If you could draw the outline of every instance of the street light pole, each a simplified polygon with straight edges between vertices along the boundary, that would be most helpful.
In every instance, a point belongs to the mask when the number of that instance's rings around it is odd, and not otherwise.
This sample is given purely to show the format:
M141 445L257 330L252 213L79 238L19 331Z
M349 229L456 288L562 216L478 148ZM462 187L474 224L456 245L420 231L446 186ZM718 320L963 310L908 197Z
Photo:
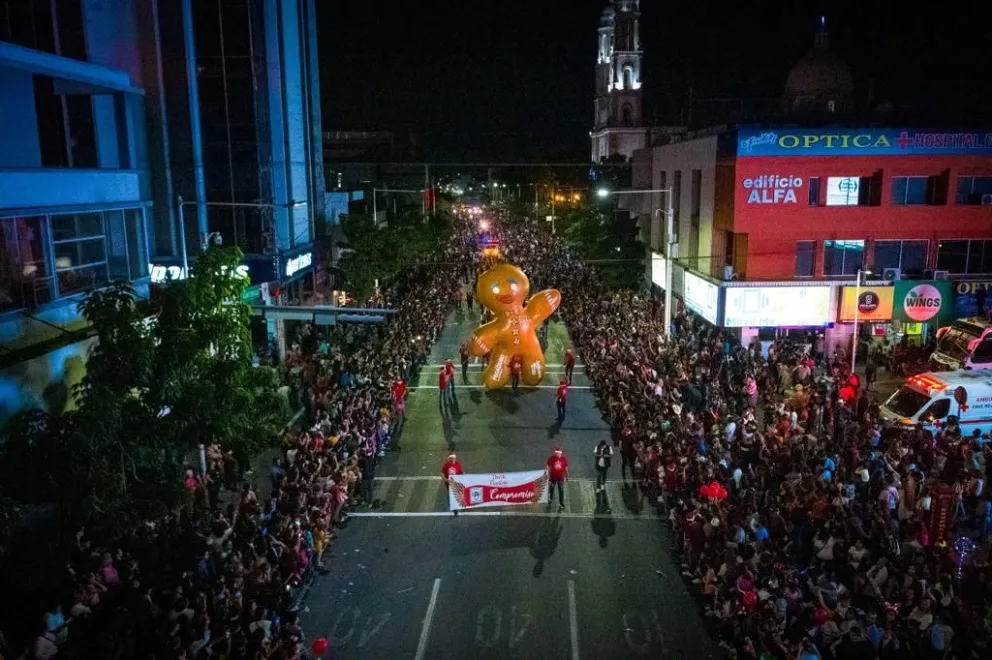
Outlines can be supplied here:
M616 191L611 191L605 188L597 189L597 197L606 198L611 195L657 193L666 194L666 210L656 209L666 215L666 262L664 318L665 322L664 335L667 341L671 339L672 327L672 311L673 301L672 296L673 260L672 253L675 242L673 196L671 187L660 189L636 189Z
M674 219L673 196L670 188L665 191L667 201L665 213L666 217L666 264L664 316L665 324L665 338L670 342L672 330L672 310L673 302L672 289L674 262L672 255L674 243Z
M858 345L859 306L860 290L862 275L867 275L871 274L871 270L866 270L858 269L856 277L856 287L854 305L854 325L852 337L851 356L851 374L855 374L856 364L856 357Z

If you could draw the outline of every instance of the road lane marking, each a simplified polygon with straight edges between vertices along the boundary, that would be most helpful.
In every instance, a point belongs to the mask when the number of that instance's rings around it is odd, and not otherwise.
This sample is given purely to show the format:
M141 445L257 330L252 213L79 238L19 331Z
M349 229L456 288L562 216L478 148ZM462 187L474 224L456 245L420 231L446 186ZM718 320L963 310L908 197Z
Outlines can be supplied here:
M545 364L546 369L559 369L563 370L567 366L564 364ZM424 367L439 368L445 366L447 363L429 363L421 366ZM469 368L480 368L484 366L479 362L473 362L469 364ZM577 370L584 369L586 365L582 364L576 364L573 369ZM460 369L460 362L458 365Z
M427 645L439 591L441 579L437 577L434 582L424 621L415 656L415 660L423 660L427 649Z
M642 515L607 513L593 513L505 511L483 511L459 510L459 517L525 517L548 518L601 519L650 521L658 522L659 516L648 513ZM408 512L359 512L349 513L347 517L360 518L385 518L454 517L451 511L429 511L425 512L412 511Z
M578 629L576 600L575 593L575 586L573 580L568 580L568 587L569 609L571 649L571 656L572 660L579 660Z
M539 385L537 386L521 386L521 388L525 390L534 389L557 389L559 385ZM440 391L437 385L417 385L408 387L409 390L432 389ZM479 389L484 387L481 385L455 385L456 388L461 389ZM571 385L567 388L570 390L589 390L593 388L590 386L581 386Z
M374 480L377 482L382 481L421 481L425 480L440 481L444 478L437 475L413 475L409 476L376 476ZM593 478L580 478L570 477L568 480L580 483L593 483L597 480ZM614 483L630 483L623 480L609 479L605 482L609 484Z

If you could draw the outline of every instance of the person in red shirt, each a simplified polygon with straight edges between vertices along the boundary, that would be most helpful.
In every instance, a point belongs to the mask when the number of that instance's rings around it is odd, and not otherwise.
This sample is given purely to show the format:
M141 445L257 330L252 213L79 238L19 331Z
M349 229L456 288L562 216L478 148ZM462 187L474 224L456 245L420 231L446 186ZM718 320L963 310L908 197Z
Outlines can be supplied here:
M447 487L451 476L464 474L462 466L455 453L449 453L441 467L441 475Z
M447 409L448 400L449 382L450 378L446 369L442 368L439 373L438 381L439 393L439 407L443 415Z
M455 453L450 453L444 462L441 467L441 476L444 481L446 488L450 490L450 478L455 475L460 475L464 473L462 466ZM453 510L454 515L458 516L458 509Z
M391 389L391 395L393 400L393 404L397 417L397 425L401 425L405 418L405 399L408 392L408 388L402 379L397 379L394 383Z
M549 508L553 501L556 487L558 491L559 507L559 511L564 510L564 483L567 479L568 475L568 459L564 454L561 446L557 446L547 460L547 469L549 481Z
M511 384L512 390L516 391L519 387L522 368L522 360L521 356L516 355L511 359L510 366Z
M560 383L557 389L556 399L557 419L559 424L563 422L565 418L567 394L568 392L568 384L565 379L561 379Z
M573 373L575 365L575 356L572 348L568 348L565 353L565 371L568 384L572 384L573 378Z

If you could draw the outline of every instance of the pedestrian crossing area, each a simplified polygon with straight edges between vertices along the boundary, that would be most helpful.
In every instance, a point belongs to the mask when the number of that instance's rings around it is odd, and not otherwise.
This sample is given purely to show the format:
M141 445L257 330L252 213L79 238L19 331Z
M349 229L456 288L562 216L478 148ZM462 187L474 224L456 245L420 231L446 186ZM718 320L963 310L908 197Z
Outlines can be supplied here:
M595 479L571 479L565 483L565 507L560 511L557 498L551 503L504 507L493 507L463 511L460 515L538 516L557 516L587 518L605 517L627 519L658 520L658 511L651 497L629 482L625 483L621 480L608 480L603 491L597 492ZM420 477L385 477L376 479L372 496L382 504L373 509L365 506L354 507L350 515L357 517L407 517L451 515L445 484L440 477L424 476Z

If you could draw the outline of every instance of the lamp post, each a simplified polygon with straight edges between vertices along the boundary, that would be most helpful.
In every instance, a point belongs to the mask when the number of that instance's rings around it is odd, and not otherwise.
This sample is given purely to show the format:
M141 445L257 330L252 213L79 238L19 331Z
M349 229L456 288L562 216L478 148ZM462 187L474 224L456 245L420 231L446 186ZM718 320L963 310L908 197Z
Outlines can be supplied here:
M666 209L657 209L654 211L664 214L666 218L666 260L664 318L665 323L664 334L666 340L671 339L672 319L672 279L674 262L672 253L675 242L673 198L673 189L669 187L657 189L637 189L614 191L604 188L597 189L597 196L602 199L608 198L612 195L658 193L666 195Z
M851 373L854 374L856 366L856 357L858 345L859 304L860 292L860 288L863 275L870 275L872 271L868 270L858 269L856 277L856 286L854 306L854 326L852 338Z

